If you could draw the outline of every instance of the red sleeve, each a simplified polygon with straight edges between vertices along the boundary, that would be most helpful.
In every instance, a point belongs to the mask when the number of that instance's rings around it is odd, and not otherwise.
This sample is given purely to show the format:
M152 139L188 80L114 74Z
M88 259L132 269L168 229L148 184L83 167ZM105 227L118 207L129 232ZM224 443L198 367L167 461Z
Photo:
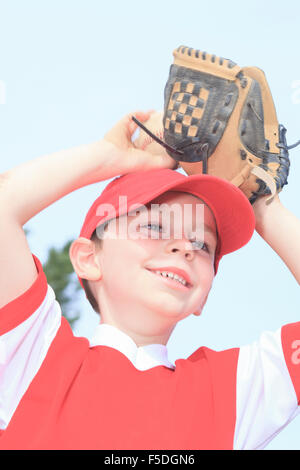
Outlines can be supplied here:
M296 394L297 395L298 405L300 405L300 322L288 324L282 327L281 336L283 351L285 359L289 372Z
M28 318L39 308L46 296L47 292L47 280L41 264L38 258L32 254L38 273L38 277L30 288L24 293L0 309L0 335L3 335L17 326Z

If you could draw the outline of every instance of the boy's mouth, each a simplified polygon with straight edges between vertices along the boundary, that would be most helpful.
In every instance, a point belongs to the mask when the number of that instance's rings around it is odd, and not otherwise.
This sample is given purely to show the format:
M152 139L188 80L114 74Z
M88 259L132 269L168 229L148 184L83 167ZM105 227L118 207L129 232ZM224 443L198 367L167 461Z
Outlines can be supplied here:
M164 281L170 286L174 288L175 287L185 291L191 288L192 284L186 280L186 278L172 271L169 271L165 269L163 270L155 269L151 269L147 268L148 271L152 272L155 276L159 277Z

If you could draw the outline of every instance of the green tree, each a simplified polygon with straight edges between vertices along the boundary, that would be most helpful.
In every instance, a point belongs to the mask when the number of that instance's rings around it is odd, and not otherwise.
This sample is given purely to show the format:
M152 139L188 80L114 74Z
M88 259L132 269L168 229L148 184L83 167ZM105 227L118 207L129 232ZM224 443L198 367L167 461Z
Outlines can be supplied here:
M47 261L43 265L43 269L47 278L47 282L51 286L55 293L56 299L60 305L62 311L62 315L67 319L73 329L75 322L80 318L80 313L73 308L76 303L78 292L82 290L72 266L69 256L69 249L73 239L64 244L62 248L57 248L51 247L48 251ZM30 232L28 229L24 229L27 239Z
M72 328L81 315L77 310L74 310L75 301L79 290L81 291L81 287L74 272L69 256L69 249L73 240L64 243L66 244L60 249L52 247L49 249L47 261L44 263L43 267L48 283L53 289L55 293L57 301L58 301L61 307L63 316L66 317Z

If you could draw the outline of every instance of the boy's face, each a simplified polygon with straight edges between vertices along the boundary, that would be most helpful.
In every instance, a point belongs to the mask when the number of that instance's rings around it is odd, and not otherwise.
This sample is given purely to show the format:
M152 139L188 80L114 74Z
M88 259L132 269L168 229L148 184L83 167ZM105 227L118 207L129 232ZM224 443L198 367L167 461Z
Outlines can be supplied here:
M102 245L95 255L99 268L100 278L93 283L93 291L99 303L102 322L111 324L129 332L135 330L138 335L146 331L150 335L158 337L167 331L171 333L177 322L202 309L212 285L214 277L214 255L217 244L216 226L214 216L209 208L197 197L186 193L170 191L155 199L140 212L134 212L110 221L107 227ZM154 271L173 271L177 268L182 270L189 276L190 284L184 285L178 281L166 278ZM158 205L155 209L153 204Z

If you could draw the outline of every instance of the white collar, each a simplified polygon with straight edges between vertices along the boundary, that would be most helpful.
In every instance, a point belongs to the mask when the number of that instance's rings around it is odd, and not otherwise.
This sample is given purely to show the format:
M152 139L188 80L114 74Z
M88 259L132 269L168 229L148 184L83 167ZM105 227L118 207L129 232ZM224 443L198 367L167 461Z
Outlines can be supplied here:
M90 341L90 347L104 345L118 350L126 356L138 370L147 370L156 366L163 365L174 370L176 366L168 360L168 356L167 347L162 344L152 344L138 347L135 343L132 338L118 328L108 324L100 323L102 324L97 325L94 335Z

